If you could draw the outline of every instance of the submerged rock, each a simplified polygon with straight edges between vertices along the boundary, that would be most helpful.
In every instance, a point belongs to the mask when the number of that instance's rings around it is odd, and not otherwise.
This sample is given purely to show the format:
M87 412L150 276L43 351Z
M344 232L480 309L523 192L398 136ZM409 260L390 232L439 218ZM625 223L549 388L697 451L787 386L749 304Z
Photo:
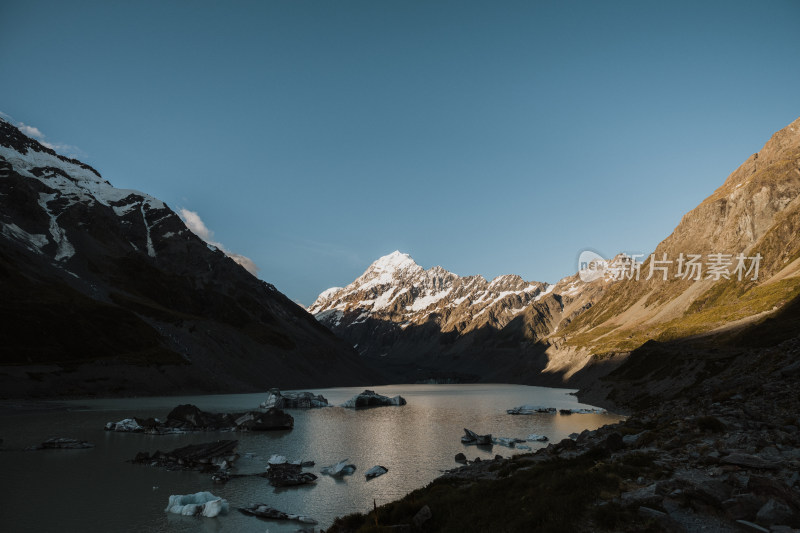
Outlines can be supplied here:
M465 435L461 437L461 442L465 444L490 445L492 444L492 434L483 435L479 435L472 431L468 429L464 428Z
M95 445L88 442L76 439L63 437L51 438L40 444L27 448L27 450L63 449L83 449L96 447Z
M224 470L230 467L239 457L236 451L238 440L222 440L213 442L189 445L167 452L156 451L152 455L142 451L130 462L162 467L172 470L198 470L209 471Z
M215 517L221 514L227 513L229 508L227 500L214 496L211 492L198 492L198 493L186 495L171 495L165 512L189 516L194 516Z
M275 388L270 390L267 400L261 403L260 407L264 409L275 408L281 409L294 408L302 408L300 409L328 407L328 400L321 395L315 395L310 392L291 392L281 393L280 389Z
M389 397L378 394L370 390L364 390L363 392L346 401L341 407L357 409L362 408L380 406L402 406L407 404L406 400L401 396Z
M543 435L535 434L529 434L527 438L528 441L546 442L549 440L547 436Z
M365 472L366 479L372 479L380 476L388 472L388 468L383 466L377 465Z
M290 514L283 512L261 503L257 503L243 508L238 509L241 513L265 519L282 520L293 520L308 524L317 524L317 521L311 518L301 515Z
M352 464L347 463L348 459L345 459L334 465L329 466L321 468L321 473L327 475L335 477L341 477L345 475L350 475L356 470L356 466Z

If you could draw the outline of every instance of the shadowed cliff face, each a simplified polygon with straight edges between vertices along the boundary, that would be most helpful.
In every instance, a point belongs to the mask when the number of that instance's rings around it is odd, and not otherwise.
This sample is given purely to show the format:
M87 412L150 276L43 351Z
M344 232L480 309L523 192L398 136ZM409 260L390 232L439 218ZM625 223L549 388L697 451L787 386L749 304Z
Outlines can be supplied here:
M338 385L375 382L375 375L364 368L355 352L272 286L254 277L238 264L191 233L177 215L162 202L141 192L115 189L89 166L63 157L28 138L5 121L0 121L0 282L4 296L0 306L0 318L3 325L0 377L5 395L50 394L129 394L195 392L240 392L273 387Z

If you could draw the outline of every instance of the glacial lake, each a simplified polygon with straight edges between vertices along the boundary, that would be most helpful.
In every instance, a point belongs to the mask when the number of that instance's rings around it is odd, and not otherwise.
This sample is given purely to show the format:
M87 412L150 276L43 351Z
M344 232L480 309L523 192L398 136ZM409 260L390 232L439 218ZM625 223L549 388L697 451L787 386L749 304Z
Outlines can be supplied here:
M296 422L292 431L250 433L208 432L158 436L104 432L104 423L134 416L163 418L175 406L188 402L210 412L255 411L268 394L250 394L65 401L67 410L11 413L0 415L0 473L0 500L3 504L2 529L10 533L55 531L62 532L291 532L305 525L295 522L268 521L240 514L235 508L261 502L285 512L306 515L319 521L316 530L328 527L336 516L370 510L374 499L379 505L399 498L437 478L443 470L455 468L454 455L462 451L470 460L525 452L495 445L490 449L460 443L464 428L499 437L526 438L530 433L544 434L555 443L571 434L618 421L622 417L612 414L560 414L508 415L506 409L525 404L567 408L591 407L577 402L569 390L515 385L474 384L466 385L398 385L374 387L375 392L390 396L401 394L409 404L401 407L381 407L355 411L338 407L307 410L288 410ZM307 470L320 476L315 485L276 489L260 476L234 479L223 485L212 484L209 474L173 471L126 463L140 451L168 451L181 446L223 439L239 439L239 455L234 473L262 472L271 454L282 454L290 460L315 460L316 466ZM216 518L186 517L164 512L170 495L207 491L228 500L232 512ZM63 436L86 440L96 445L93 449L27 451L23 449L50 438ZM340 480L319 474L320 468L347 458L358 467L355 473ZM336 406L362 391L363 387L312 390ZM390 472L367 482L363 473L375 465L384 465ZM548 443L528 442L535 451Z

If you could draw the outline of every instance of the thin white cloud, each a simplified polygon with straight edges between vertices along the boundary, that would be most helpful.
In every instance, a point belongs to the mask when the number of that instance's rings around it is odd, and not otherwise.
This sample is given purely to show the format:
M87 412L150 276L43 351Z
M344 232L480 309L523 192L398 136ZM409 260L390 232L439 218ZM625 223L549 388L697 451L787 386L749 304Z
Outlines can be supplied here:
M187 209L181 208L178 214L184 222L189 230L209 244L217 248L228 256L235 262L244 268L254 276L256 276L259 269L255 262L245 256L228 251L221 243L213 240L214 233L206 225L198 214L198 213Z
M40 140L44 139L44 135L38 128L28 125L24 123L20 122L17 126L20 131L24 134L30 137L33 137Z
M61 153L70 157L74 157L78 158L85 157L85 153L77 147L72 145L61 143L51 143L40 139L39 141L42 145L55 151Z
M209 230L198 214L198 213L183 208L178 211L180 216L190 230L203 240L219 247L217 244L213 243L213 232Z
M240 254L233 253L223 250L233 261L240 265L253 275L256 276L259 269L255 262L249 258Z
M0 117L13 124L26 136L36 139L41 144L46 147L69 157L78 158L86 158L86 153L76 146L64 143L60 143L47 141L44 133L38 128L20 121L16 121L12 116L0 111Z

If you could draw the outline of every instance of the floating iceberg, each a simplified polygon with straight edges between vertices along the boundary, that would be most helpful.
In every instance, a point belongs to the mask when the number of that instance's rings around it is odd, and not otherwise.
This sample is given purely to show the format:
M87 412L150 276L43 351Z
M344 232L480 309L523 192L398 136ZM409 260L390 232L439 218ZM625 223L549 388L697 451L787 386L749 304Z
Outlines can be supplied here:
M493 443L504 446L513 448L517 442L517 439L513 438L501 437L493 439Z
M380 476L388 472L388 468L378 465L376 465L365 472L365 477L368 479L372 479Z
M341 407L357 409L361 408L379 406L402 406L407 404L406 400L401 396L389 397L378 394L370 390L364 390L363 392L346 401Z
M272 486L284 487L311 484L317 480L317 476L309 472L303 472L301 464L287 463L281 463L277 464L270 464L266 472L262 476L268 478Z
M192 470L226 470L240 457L236 451L238 440L220 440L212 442L188 445L168 452L157 451L152 454L145 452L139 452L131 462L141 464L165 467L169 469Z
M310 392L290 392L282 393L278 388L274 388L269 391L267 399L259 405L262 409L276 408L280 409L293 408L313 408L328 407L328 400L321 395L315 395Z
M126 432L143 432L144 429L135 418L127 418L117 422L108 422L105 427L105 430L109 431Z
M294 418L280 409L270 408L263 412L254 411L242 413L212 413L203 411L191 404L184 404L176 407L168 414L165 422L152 418L147 419L133 418L124 419L118 422L110 422L105 425L105 429L109 431L128 432L142 432L159 435L197 431L219 430L224 431L259 431L293 429Z
M320 472L323 474L328 475L335 477L340 477L344 475L350 475L356 470L356 466L352 464L347 463L348 459L345 459L334 465L323 467Z
M317 524L317 521L309 517L286 513L273 508L265 504L253 504L244 508L239 508L239 511L244 514L266 519L281 520L294 520L308 524Z
M535 434L529 434L527 438L528 441L531 441L546 442L549 440L547 436L543 435Z
M579 414L605 414L608 412L604 409L600 408L572 408L570 409L560 409L560 414L564 415Z
M518 415L530 415L538 413L554 414L556 413L556 409L552 407L537 406L531 405L525 405L506 410L507 414Z
M269 466L270 465L275 465L286 464L288 461L286 457L281 455L273 454L268 461Z
M26 449L29 450L61 449L80 449L93 448L95 445L88 442L72 438L61 437L57 438L51 438L38 445L32 446Z
M209 492L198 492L198 493L187 495L171 495L166 510L164 511L187 516L194 516L199 515L207 517L215 517L221 514L227 513L229 508L227 501L221 498L215 496Z
M490 445L492 444L492 434L483 435L479 435L472 431L464 428L465 435L461 436L461 442L465 444Z

